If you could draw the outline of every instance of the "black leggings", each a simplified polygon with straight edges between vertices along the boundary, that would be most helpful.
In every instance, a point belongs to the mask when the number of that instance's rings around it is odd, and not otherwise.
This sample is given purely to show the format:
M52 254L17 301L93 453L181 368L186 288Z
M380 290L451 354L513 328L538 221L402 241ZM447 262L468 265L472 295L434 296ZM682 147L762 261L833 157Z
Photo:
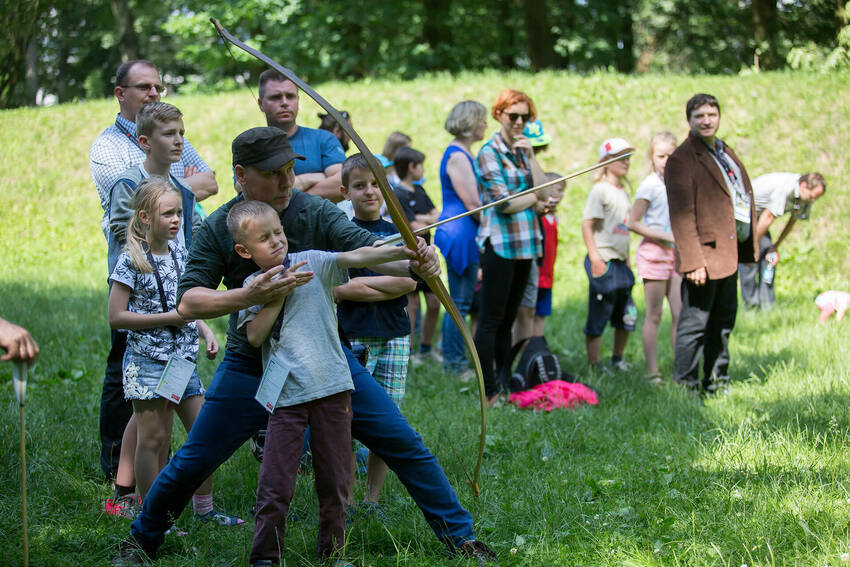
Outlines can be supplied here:
M511 349L512 327L528 280L532 259L513 260L500 257L494 252L488 239L480 259L482 271L481 301L478 325L475 337L475 344L482 366L487 397L497 393L505 385L510 369L506 367Z

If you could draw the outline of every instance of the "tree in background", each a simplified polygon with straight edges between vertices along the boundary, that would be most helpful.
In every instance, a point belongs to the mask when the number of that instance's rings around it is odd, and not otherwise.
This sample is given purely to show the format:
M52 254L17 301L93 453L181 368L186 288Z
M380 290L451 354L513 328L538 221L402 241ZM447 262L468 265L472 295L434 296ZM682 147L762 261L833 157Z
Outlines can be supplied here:
M0 45L0 107L22 104L35 104L34 94L31 98L24 93L16 92L26 74L28 51L30 49L29 57L35 57L35 51L30 48L41 14L45 10L45 6L37 1L27 2L21 2L14 0L2 0L0 12L0 26L2 26Z
M240 0L165 0L154 2L139 0L3 0L4 39L0 47L0 107L35 103L37 91L63 101L110 95L115 67L124 60L140 57L155 61L172 91L220 90L255 81L263 66L240 51L233 60L214 33L208 17L215 16L234 33L311 81L358 80L367 77L413 78L423 73L489 69L562 69L579 73L607 70L625 72L737 73L744 69L777 69L785 66L828 69L849 65L850 43L845 0L501 0Z

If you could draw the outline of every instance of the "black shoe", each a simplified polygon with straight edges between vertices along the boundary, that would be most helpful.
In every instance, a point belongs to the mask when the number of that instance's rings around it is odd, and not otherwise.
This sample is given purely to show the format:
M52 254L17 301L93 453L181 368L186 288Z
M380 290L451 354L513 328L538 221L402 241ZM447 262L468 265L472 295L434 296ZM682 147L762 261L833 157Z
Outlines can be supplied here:
M149 562L156 555L153 552L147 553L137 539L132 534L118 544L118 555L110 562L114 567L122 567L143 565Z
M488 565L492 565L496 567L497 556L487 545L480 541L476 540L470 540L461 544L456 550L456 555L468 558L475 559L479 565L483 566Z

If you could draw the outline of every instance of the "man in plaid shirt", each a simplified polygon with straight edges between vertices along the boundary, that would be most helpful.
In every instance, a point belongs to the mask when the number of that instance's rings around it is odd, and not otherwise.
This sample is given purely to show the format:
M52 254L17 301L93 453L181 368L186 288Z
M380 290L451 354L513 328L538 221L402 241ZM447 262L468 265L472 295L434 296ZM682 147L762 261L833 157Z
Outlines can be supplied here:
M158 72L151 62L141 60L125 62L117 70L114 91L120 110L114 123L105 129L92 144L90 152L90 169L104 212L100 226L107 235L110 192L123 173L131 167L142 163L146 157L137 140L135 120L137 112L147 103L159 101L165 90ZM126 332L111 331L111 348L108 358L100 409L101 467L108 480L113 478L117 470L123 432L132 413L131 405L124 400L122 381L122 361L126 343ZM172 165L171 174L182 179L200 201L217 193L218 189L213 172L188 141L185 141L181 160Z

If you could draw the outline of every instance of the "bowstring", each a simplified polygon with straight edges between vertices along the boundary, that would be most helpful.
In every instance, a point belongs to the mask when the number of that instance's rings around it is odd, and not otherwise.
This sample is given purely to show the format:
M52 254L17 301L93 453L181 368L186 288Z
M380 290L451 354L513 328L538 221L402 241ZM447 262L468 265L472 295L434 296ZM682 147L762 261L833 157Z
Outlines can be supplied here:
M216 28L217 34L219 38L224 45L228 53L232 59L236 66L237 70L238 70L240 63L232 51L230 46L230 42L226 39L218 28ZM244 81L244 86L248 89L252 96L253 100L258 100L258 97L255 93L250 84L249 80Z

